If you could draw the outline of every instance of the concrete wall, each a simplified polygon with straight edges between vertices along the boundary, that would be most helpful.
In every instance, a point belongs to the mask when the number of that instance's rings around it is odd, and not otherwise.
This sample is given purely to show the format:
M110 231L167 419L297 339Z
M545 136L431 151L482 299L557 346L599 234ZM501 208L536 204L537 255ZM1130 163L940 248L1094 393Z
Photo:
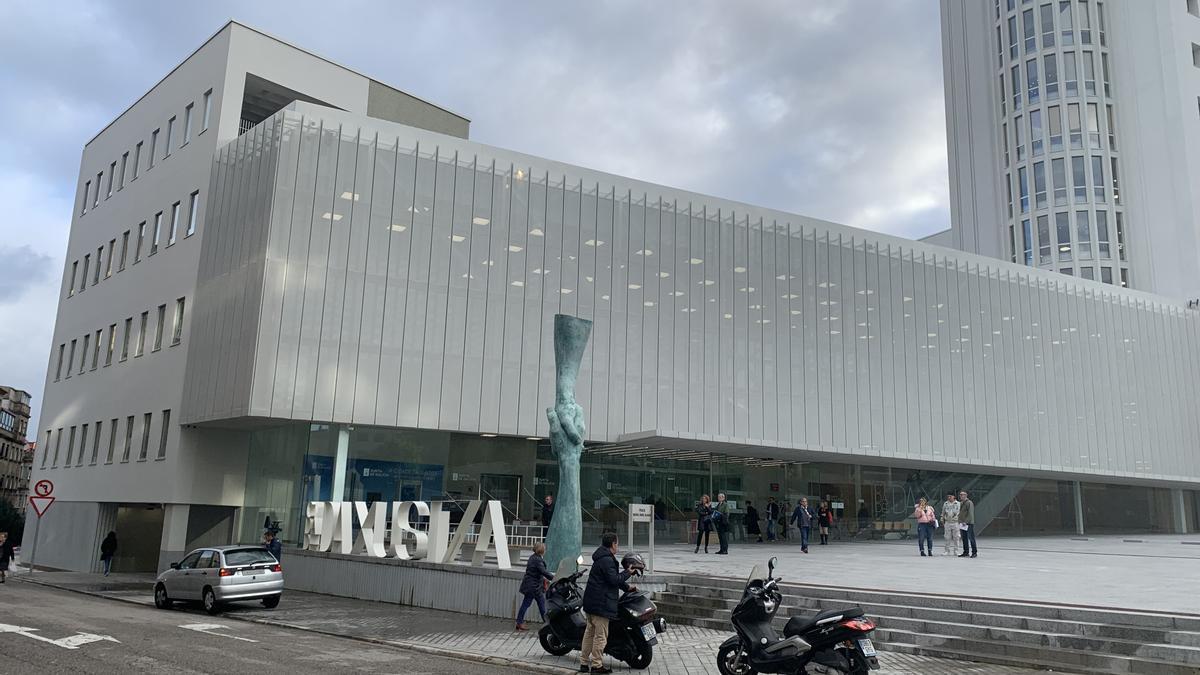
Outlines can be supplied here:
M101 505L93 502L73 502L59 499L52 504L40 521L32 509L27 510L22 556L25 563L32 562L40 567L75 570L93 570L99 558L99 544L109 530L101 531Z

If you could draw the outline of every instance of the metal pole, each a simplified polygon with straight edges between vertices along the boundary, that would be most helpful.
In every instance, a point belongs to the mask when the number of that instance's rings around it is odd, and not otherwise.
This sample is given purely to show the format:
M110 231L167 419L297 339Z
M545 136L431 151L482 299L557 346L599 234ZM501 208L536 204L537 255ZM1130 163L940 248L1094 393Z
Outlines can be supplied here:
M40 528L40 522L41 516L37 515L35 522L33 544L30 554L30 565L28 574L33 574L34 570L34 563L36 554L37 540Z
M1078 480L1073 482L1074 505L1075 509L1077 535L1085 535L1084 520L1084 513L1082 501L1082 495L1081 484Z

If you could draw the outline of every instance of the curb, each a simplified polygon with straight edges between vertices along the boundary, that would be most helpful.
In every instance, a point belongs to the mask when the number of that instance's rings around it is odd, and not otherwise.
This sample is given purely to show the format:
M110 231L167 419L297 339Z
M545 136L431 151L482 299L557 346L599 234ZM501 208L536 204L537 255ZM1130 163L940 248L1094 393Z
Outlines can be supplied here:
M569 668L505 657L484 655L448 649L437 648L409 641L393 641L368 637L349 635L265 619L232 615L221 615L221 618L318 634L343 639L384 646L463 661L510 667L530 672L546 673L552 675L565 675L577 673L577 669ZM141 602L133 599L113 596L94 591L73 588L35 579L28 579L23 575L11 577L15 580L41 586L144 607L153 607L152 602Z

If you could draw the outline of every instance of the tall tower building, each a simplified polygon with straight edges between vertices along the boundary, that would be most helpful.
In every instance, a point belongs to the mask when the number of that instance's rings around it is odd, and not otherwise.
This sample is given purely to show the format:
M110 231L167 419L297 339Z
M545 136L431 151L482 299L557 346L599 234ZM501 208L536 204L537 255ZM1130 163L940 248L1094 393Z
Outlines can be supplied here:
M941 0L953 239L959 249L1091 279L1175 297L1200 298L1200 9L1197 0Z

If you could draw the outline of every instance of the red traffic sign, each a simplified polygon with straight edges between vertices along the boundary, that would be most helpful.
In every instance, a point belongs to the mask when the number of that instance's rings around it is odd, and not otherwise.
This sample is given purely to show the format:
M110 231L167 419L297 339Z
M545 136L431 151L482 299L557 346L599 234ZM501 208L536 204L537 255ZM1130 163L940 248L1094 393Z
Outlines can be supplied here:
M37 481L33 489L38 497L49 497L53 491L54 486L50 480L44 479Z
M55 501L55 497L51 496L40 496L30 495L29 501L38 517L42 517L51 504Z

